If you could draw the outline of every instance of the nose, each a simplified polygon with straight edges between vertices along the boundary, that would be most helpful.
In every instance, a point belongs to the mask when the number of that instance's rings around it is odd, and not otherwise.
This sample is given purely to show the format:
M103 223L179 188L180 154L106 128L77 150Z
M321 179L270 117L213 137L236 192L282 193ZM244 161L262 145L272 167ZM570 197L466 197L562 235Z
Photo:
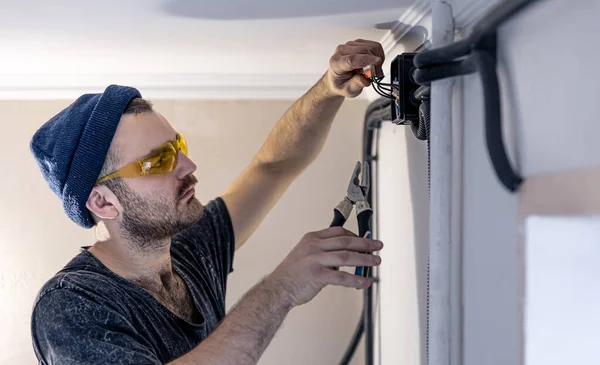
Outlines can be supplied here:
M195 172L197 167L193 161L187 156L183 152L179 151L178 155L178 159L177 163L176 172L178 179L182 179L186 176Z

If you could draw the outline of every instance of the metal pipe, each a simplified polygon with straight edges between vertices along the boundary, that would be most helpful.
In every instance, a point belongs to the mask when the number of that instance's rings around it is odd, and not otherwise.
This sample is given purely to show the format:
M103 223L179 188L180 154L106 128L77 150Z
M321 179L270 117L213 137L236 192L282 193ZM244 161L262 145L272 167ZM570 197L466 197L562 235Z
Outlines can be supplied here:
M428 325L427 332L427 364L432 365L450 365L450 339L451 313L450 309L451 229L452 165L452 98L453 80L448 79L431 82L431 180L429 239ZM452 9L446 0L432 0L432 42L435 48L445 46L454 42L454 26Z

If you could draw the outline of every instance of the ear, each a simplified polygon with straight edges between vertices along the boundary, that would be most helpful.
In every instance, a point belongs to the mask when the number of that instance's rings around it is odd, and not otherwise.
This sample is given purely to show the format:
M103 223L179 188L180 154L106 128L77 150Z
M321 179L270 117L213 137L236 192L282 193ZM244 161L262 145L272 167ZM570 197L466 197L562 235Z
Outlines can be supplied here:
M88 210L101 219L112 220L119 216L120 205L117 198L109 188L105 186L95 186L92 191L86 202L86 206Z

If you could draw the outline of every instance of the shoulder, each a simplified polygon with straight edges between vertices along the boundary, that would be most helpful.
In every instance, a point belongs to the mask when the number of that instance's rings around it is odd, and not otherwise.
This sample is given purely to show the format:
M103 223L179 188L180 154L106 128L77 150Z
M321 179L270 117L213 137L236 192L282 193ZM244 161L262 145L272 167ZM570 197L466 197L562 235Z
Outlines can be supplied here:
M54 305L58 308L72 308L73 305L79 303L94 303L106 306L115 310L122 311L119 305L120 301L113 300L115 297L122 298L124 289L116 280L94 264L92 260L88 257L89 253L80 253L60 271L47 281L38 292L34 302L33 310L34 314L40 311L50 311Z
M104 275L90 270L79 269L74 271L60 272L43 285L35 300L31 316L31 328L33 334L46 333L54 328L59 327L66 331L69 329L74 331L82 327L93 327L95 322L101 322L107 326L128 323L131 316L130 309L135 300L128 300L129 295L120 285Z
M80 364L87 363L158 364L156 354L147 339L138 333L131 322L117 307L75 284L77 273L64 273L52 278L43 288L36 301L31 320L31 333L34 350L41 363ZM112 301L118 301L116 297Z

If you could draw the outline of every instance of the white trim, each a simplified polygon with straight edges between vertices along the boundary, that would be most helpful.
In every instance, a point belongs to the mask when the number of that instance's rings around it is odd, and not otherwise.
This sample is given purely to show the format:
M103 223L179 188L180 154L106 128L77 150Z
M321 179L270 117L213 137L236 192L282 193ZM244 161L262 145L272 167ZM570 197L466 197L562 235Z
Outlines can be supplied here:
M431 5L430 0L415 0L413 4L403 13L392 28L380 41L386 54L392 50L397 44L401 43L402 38L409 32L411 28L417 25L431 10Z
M16 75L0 74L0 100L29 100L74 99L86 93L101 92L110 84L118 84L132 86L138 88L144 97L151 99L206 99L210 100L253 99L291 100L299 98L319 80L322 74L238 74L226 74L220 75L195 73L193 74L84 74L56 75L48 74L42 75L28 74ZM392 28L380 41L386 54L402 41L409 31L427 16L431 9L430 0L415 0L411 6L401 15ZM374 96L367 91L362 93L359 98L370 99Z
M144 97L151 99L207 99L211 100L226 99L266 99L283 100L296 99L302 95L320 79L321 74L242 74L238 75L228 74L219 75L211 74L174 74L102 75L0 75L0 100L37 100L60 99L74 99L86 93L102 92L108 84L120 84L138 88Z
M386 63L398 55L392 52L397 52L396 47L400 44L410 31L414 27L420 24L425 17L431 13L431 4L430 0L415 0L402 14L395 23L394 25L380 40L386 56ZM362 93L369 101L377 100L380 96L370 88L369 88ZM386 71L384 68L384 73L388 73Z

